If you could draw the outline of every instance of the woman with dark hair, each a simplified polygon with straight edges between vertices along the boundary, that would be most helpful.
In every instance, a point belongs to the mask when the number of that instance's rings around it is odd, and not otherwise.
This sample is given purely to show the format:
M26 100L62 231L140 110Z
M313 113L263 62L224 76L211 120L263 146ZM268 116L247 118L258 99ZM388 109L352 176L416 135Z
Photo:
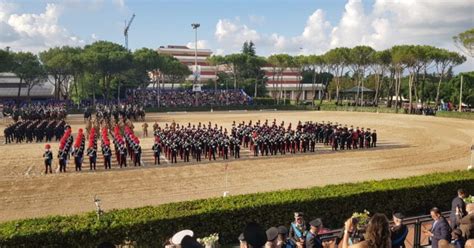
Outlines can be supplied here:
M370 218L364 236L364 240L356 244L349 245L349 238L355 227L354 223L353 218L349 218L345 223L345 227L344 234L342 242L342 248L391 248L391 234L390 229L389 222L387 218L384 214L376 214Z

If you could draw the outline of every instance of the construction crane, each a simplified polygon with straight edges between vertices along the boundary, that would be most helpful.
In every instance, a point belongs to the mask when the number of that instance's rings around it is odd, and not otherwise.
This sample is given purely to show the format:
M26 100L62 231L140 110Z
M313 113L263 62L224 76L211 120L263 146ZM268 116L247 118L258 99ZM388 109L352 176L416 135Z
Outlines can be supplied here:
M127 21L125 21L124 35L125 39L125 46L128 51L128 33L130 26L132 23L135 17L135 14L133 14L130 20L127 25Z

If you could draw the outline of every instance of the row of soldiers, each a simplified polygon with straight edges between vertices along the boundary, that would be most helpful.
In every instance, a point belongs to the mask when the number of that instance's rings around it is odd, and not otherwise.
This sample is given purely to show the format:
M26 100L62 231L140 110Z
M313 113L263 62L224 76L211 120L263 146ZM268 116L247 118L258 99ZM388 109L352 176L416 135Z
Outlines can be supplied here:
M92 128L89 133L89 142L86 150L85 147L85 136L82 129L79 129L73 146L74 137L71 134L71 128L67 127L65 133L61 139L59 146L58 156L60 172L66 172L66 167L72 156L76 171L82 171L82 166L85 156L89 157L90 170L96 170L98 146L98 136L96 133L95 128ZM126 167L127 153L131 155L132 160L136 166L141 164L141 148L138 140L129 130L125 130L125 139L115 131L112 135L116 150L117 160L120 165ZM104 165L105 169L111 169L111 162L112 152L110 148L110 141L108 137L108 128L102 128L101 145L101 149L104 160ZM45 164L45 174L52 173L51 164L52 166L53 155L50 144L46 144L43 156Z
M3 107L3 116L10 116L16 122L20 120L62 120L66 118L67 114L66 105L64 104L57 104L39 103L34 104L29 104L19 107L15 104L5 105Z
M120 132L121 128L117 125L113 129L112 135L115 151L117 161L119 164L120 168L127 167L127 155L129 156L135 166L141 166L141 154L142 152L139 139L135 135L132 129L128 126L124 126L124 136L122 136Z
M210 122L207 127L199 123L197 127L188 123L188 126L173 123L170 125L166 124L164 128L154 125L155 142L152 148L155 159L155 164L160 164L160 155L162 150L165 157L173 163L177 163L177 157L186 162L190 162L191 157L199 162L203 157L209 160L216 160L216 156L221 157L225 160L229 159L229 155L235 158L240 158L240 141L234 137L229 136L226 129L218 128L216 124L213 128Z
M342 127L336 123L326 122L319 123L310 121L303 123L299 122L294 130L291 123L285 129L285 124L283 120L280 125L276 125L276 119L270 125L266 119L265 123L261 124L259 119L254 125L251 120L247 123L243 122L237 125L233 122L232 132L232 136L241 140L244 147L248 147L254 152L254 156L262 155L276 155L277 153L284 154L287 152L293 153L300 152L315 152L315 147L317 143L321 143L327 146L331 146L333 150L339 150L376 147L377 134L375 129L372 133L369 128L364 132L364 128Z
M86 121L91 119L95 112L95 118L99 120L113 121L117 124L120 119L127 120L135 120L133 121L142 120L142 122L145 118L145 111L142 106L126 104L128 105L107 104L109 105L103 104L96 104L95 109L91 107L86 107L84 113L84 120Z
M20 143L24 142L28 143L37 142L51 142L53 138L57 141L63 136L66 124L65 120L28 120L26 121L18 121L7 126L4 130L5 144L8 144L13 142Z

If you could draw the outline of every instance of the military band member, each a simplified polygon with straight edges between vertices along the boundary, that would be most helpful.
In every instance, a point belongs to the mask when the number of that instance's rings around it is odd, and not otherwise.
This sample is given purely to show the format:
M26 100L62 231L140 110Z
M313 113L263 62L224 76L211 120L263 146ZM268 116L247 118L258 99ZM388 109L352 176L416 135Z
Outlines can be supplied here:
M66 153L64 149L60 148L58 154L58 158L60 170L60 172L66 172L66 168L67 158L68 154Z
M141 166L141 154L142 152L140 144L139 146L139 141L137 140L135 144L133 149L134 153L134 166Z
M87 154L89 158L90 166L90 170L96 170L96 164L97 154L97 150L95 146L90 146L87 150Z
M75 168L76 171L80 171L82 170L82 166L83 152L80 147L74 147L73 150L72 154L74 158Z
M52 174L52 168L51 166L53 158L53 154L51 150L49 149L51 148L49 144L46 144L45 147L45 151L43 155L44 160L45 164L45 174L48 174L48 169L49 171L49 173Z
M110 147L110 142L105 142L102 148L102 152L104 159L104 165L105 169L111 169L111 157L112 153Z
M234 153L234 158L240 158L240 144L238 139L234 139L233 150L234 150L233 155Z
M377 139L377 134L375 128L372 133L372 147L376 147Z
M127 151L126 147L122 144L119 145L119 150L120 158L119 160L120 168L125 167L127 167Z
M159 139L156 139L154 144L152 148L154 156L154 164L156 165L158 164L159 166L160 162L161 146L158 140Z

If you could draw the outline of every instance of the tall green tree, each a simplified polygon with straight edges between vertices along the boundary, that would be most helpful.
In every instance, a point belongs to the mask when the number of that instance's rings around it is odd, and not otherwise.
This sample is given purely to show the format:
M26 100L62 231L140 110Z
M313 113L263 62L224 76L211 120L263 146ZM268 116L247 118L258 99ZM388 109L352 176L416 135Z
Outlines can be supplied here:
M350 54L351 50L349 48L342 47L329 50L325 55L326 58L328 63L333 71L334 77L335 75L336 95L336 103L339 103L340 98L339 93L340 89L340 85L341 79L344 74L344 70L349 63Z
M69 96L70 83L73 75L74 66L73 62L73 58L77 50L72 47L65 46L61 47L54 47L42 52L40 52L39 56L48 74L52 76L54 80L53 84L55 88L55 98L58 99L62 98L67 99Z
M447 72L448 72L449 68L462 64L466 59L465 57L455 52L451 52L445 49L440 49L438 48L433 54L436 68L439 78L438 84L437 88L435 101L437 105L439 104L439 100L440 90L441 84L445 77Z
M102 87L105 94L105 99L110 99L111 95L111 80L116 76L128 70L132 65L132 54L125 48L118 44L106 41L98 41L85 46L83 54L87 70L92 73L99 75L102 81Z
M176 84L184 81L188 75L189 76L192 73L187 66L181 63L180 61L173 57L168 56L164 61L161 71L164 75L164 76L167 80L166 81L170 82L172 85L172 89L174 88L174 84Z
M256 51L254 43L252 41L246 42L248 41L244 42L242 49L242 53L249 56L256 56Z
M16 75L20 80L18 87L18 93L17 95L19 99L21 95L21 89L24 82L27 87L27 95L29 98L29 93L32 87L37 84L41 83L41 79L43 79L46 73L42 65L39 60L38 56L35 55L30 52L20 52L13 54L12 72L16 74Z
M356 76L357 81L357 85L359 88L363 87L363 83L367 69L374 61L375 51L374 49L368 46L356 46L350 50L349 57L349 61L351 65L353 72ZM356 97L356 101L362 105L363 101L364 101L363 96L363 90L360 95L358 90ZM359 102L359 97L363 98Z
M385 75L385 74L389 69L390 64L391 60L391 54L389 50L384 50L382 51L377 51L374 56L374 60L372 66L372 68L376 78L375 87L374 104L377 105L380 97L380 93Z
M133 68L144 81L138 85L144 87L148 86L149 78L148 74L151 74L151 79L154 89L158 81L158 77L160 69L164 67L165 60L162 55L161 55L152 49L146 48L141 48L133 52Z
M220 66L226 64L225 59L223 56L217 55L213 55L207 58L206 59L207 63L214 68L215 77L216 77L214 81L214 90L217 90L217 85L219 68Z
M465 31L453 37L453 39L456 45L462 52L466 54L472 58L474 58L474 27L470 29Z
M7 72L11 71L13 63L13 53L2 49L0 49L0 72Z

